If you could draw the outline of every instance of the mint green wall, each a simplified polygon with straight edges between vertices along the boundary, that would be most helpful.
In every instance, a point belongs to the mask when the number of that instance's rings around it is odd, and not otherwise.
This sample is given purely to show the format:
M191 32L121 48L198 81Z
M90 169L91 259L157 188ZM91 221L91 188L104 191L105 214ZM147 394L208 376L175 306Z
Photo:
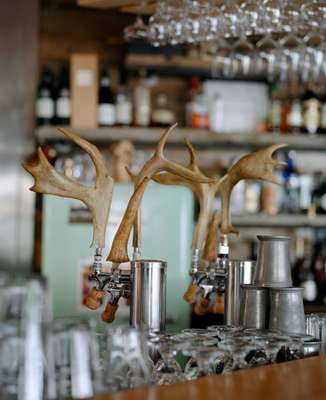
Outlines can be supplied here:
M151 182L145 192L142 205L142 258L153 258L166 260L168 264L167 297L167 308L168 322L171 317L176 321L168 324L168 329L178 330L189 325L190 310L188 305L183 301L182 296L189 282L188 272L191 255L191 244L193 228L193 196L188 189L179 187L158 185ZM94 311L82 310L78 304L79 277L78 268L78 259L85 257L92 257L93 249L89 248L92 236L92 228L90 224L69 224L69 214L71 201L51 196L44 196L43 223L42 273L48 278L49 287L53 300L53 309L54 317L97 316L99 320L100 310ZM110 220L115 224L125 207L133 189L131 184L117 184L114 189ZM128 322L128 311L125 306L118 310L118 318L114 323ZM109 225L108 236L110 241L118 224L113 227ZM108 254L108 245L104 254Z

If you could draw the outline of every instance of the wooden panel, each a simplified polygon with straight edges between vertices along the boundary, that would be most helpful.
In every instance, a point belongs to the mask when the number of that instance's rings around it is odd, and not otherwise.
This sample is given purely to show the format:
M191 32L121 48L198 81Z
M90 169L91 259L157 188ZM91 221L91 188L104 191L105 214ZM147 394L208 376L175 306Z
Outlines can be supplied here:
M115 64L119 64L123 62L125 40L123 38L123 28L134 21L134 16L120 13L117 11L101 11L78 8L67 8L46 7L41 10L40 21L40 54L41 62L43 63L68 61L69 57L72 52L94 52L98 53L101 61L106 63Z
M236 372L224 375L203 378L193 381L167 386L151 386L146 388L122 392L111 395L103 395L95 396L94 400L142 400L146 399L157 400L170 400L174 399L183 400L215 400L219 399L230 400L325 400L326 396L326 356L320 356L307 359L246 370Z
M143 0L78 0L77 3L79 6L88 7L100 8L103 9L118 8L126 6L129 6L138 5L145 1Z

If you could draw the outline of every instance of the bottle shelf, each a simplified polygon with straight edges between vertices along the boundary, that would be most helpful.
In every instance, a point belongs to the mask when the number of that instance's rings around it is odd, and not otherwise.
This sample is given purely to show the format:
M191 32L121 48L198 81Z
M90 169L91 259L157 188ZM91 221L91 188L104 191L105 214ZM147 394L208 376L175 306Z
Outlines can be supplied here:
M180 146L184 146L184 139L187 138L195 146L202 149L215 147L216 148L258 148L272 144L276 144L285 143L292 149L304 151L321 151L326 150L326 135L319 135L309 136L305 134L297 135L288 134L276 135L269 133L242 134L228 133L223 134L215 133L205 129L183 128L176 128L175 132L169 138L167 145L176 147ZM155 145L165 128L148 127L150 128L132 127L100 127L98 128L89 129L69 128L82 135L86 139L101 144L111 143L123 139L128 139L139 145ZM44 126L36 129L36 136L37 140L40 144L50 141L64 140L66 138L53 126Z
M263 214L256 214L254 215L233 216L232 219L234 226L243 227L260 227L283 228L299 228L303 227L318 228L326 228L326 215L318 215L311 217L306 215L296 214L282 214L274 216Z

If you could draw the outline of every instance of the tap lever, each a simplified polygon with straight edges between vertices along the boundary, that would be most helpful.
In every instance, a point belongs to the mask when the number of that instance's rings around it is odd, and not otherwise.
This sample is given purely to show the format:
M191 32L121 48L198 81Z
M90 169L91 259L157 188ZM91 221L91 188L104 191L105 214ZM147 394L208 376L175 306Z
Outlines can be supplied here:
M98 290L97 288L93 287L90 292L87 298L86 299L85 304L89 309L94 310L98 309L101 305L104 297L106 293L102 290Z
M115 314L119 306L118 303L120 299L121 295L119 294L117 295L112 295L112 297L108 303L107 304L101 316L101 317L104 322L111 323L113 322L115 318Z

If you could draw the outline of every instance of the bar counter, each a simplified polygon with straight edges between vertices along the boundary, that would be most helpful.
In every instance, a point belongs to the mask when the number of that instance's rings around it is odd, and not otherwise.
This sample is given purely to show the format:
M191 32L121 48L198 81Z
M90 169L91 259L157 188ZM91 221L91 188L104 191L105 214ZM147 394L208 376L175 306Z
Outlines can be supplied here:
M322 356L309 358L303 360L295 361L235 372L229 374L203 378L194 381L166 386L152 386L145 388L129 391L122 392L112 395L102 395L94 397L97 400L144 400L148 399L153 400L188 400L192 399L209 400L310 400L326 400L326 355Z

